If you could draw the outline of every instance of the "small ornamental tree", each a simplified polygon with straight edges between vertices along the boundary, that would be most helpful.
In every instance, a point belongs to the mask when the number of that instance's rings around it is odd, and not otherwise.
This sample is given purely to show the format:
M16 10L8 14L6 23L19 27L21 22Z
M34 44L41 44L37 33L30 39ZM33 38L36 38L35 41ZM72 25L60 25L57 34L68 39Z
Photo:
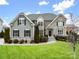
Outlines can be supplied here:
M5 28L4 33L4 40L6 44L10 39L10 34L9 36L10 29L9 28Z
M39 43L40 42L39 33L39 25L36 25L35 28L34 35L34 39L35 43Z
M76 33L72 31L68 32L67 33L68 37L68 41L69 39L71 43L73 48L74 55L74 59L75 59L75 57L76 51L75 53L76 46L75 46L77 42L78 37L77 33Z

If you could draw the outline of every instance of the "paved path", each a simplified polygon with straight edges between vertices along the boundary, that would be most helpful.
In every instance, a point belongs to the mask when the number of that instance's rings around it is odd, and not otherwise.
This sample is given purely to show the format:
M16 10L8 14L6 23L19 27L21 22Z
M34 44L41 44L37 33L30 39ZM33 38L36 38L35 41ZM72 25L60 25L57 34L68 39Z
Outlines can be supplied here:
M53 36L49 37L48 38L48 42L55 41L56 41L55 37Z
M4 39L2 38L0 38L0 45L4 44Z
M4 39L2 38L0 38L0 45L23 45L21 46L30 45L44 45L54 43L57 41L51 41L43 43L33 44L28 43L30 44L6 44L4 43Z
M50 42L41 43L35 44L29 44L31 43L27 44L3 44L1 45L6 45L13 46L11 45L22 46L27 46L38 45L44 45L54 43L57 41L52 41Z

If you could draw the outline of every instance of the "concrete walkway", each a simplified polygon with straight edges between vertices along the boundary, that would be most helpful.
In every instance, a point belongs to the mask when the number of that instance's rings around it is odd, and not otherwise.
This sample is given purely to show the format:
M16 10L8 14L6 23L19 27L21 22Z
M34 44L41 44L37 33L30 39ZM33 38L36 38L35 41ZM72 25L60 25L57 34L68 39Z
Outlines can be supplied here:
M53 36L49 37L48 38L48 42L55 41L56 41L55 37Z
M4 43L4 39L2 38L0 38L0 45L3 45Z
M44 45L54 43L57 41L53 41L44 43L32 44L28 43L30 44L2 44L0 45L4 45L13 46L11 45L15 46L13 45L18 46L27 46L38 45Z
M0 38L0 45L11 45L9 46L14 45L19 45L23 46L30 45L44 45L54 43L56 42L56 40L50 41L44 43L32 44L29 43L25 44L12 44L14 43L10 44L6 44L4 43L4 39L2 38Z

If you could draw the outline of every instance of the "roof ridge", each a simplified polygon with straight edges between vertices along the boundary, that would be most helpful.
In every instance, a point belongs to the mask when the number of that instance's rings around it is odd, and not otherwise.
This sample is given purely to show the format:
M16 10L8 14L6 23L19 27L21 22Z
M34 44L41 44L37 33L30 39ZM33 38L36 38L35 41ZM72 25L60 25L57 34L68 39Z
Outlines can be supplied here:
M27 14L30 15L41 15L48 14L57 15L53 13L42 13L40 14Z

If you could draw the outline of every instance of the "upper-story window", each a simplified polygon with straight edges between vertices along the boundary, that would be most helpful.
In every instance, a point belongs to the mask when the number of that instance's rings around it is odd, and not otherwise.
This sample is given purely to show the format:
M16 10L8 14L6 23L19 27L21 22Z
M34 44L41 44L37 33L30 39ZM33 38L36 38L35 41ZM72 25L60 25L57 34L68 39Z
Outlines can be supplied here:
M43 26L43 22L38 22L39 27L40 26Z
M18 25L26 25L26 21L24 17L20 17L18 21Z
M57 22L57 26L64 26L64 22Z

